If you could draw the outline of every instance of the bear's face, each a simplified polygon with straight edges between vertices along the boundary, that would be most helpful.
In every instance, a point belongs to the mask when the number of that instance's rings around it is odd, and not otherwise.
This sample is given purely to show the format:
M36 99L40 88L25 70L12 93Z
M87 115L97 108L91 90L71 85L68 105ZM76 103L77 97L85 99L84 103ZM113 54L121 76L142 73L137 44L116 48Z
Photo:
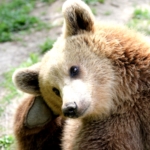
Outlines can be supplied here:
M113 99L115 83L115 74L110 61L105 55L102 51L103 45L110 47L110 45L105 44L105 40L103 41L104 37L98 34L97 36L94 18L88 6L79 0L72 1L68 1L64 4L63 9L64 18L65 18L63 34L57 41L54 45L53 49L47 52L40 63L28 68L19 70L14 74L14 81L17 87L23 91L29 93L43 96L46 102L56 114L62 114L67 117L71 118L99 116L108 114L113 108L114 104ZM101 45L98 44L102 41Z
M97 56L92 50L94 48L95 42L91 45L87 45L86 41L88 40L87 36L83 36L79 35L71 38L63 39L63 38L56 42L52 50L48 52L42 60L42 64L40 69L39 78L40 89L42 94L49 105L53 108L52 104L54 103L54 105L58 104L58 107L62 109L63 114L68 117L73 117L73 118L82 116L86 115L92 115L96 116L96 114L107 113L111 108L113 104L112 99L112 91L111 87L113 87L114 81L114 74L109 61L105 57L101 56ZM51 96L55 94L56 101L51 101Z

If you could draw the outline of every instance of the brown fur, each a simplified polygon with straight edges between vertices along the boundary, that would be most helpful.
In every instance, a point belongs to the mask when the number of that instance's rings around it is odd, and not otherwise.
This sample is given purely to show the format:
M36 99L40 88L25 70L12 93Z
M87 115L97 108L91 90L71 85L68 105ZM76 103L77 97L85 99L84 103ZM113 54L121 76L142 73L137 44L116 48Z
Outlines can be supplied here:
M75 103L77 106L77 115L72 118L68 117L65 123L62 140L62 150L84 150L82 149L92 150L98 149L105 150L149 150L150 148L150 66L150 45L146 38L141 35L124 27L117 25L104 24L96 22L88 6L79 0L68 1L63 5L64 23L64 27L62 36L56 42L52 50L47 53L42 60L38 71L37 72L38 79L35 86L38 82L39 92L35 91L35 94L40 92L48 105L53 111L56 114L62 115L61 109L65 108L70 103ZM32 72L36 72L31 69L30 72L23 70L15 74L14 78L19 88L25 91L22 87L31 87L26 83L22 82L18 83L16 79L21 77L23 71L24 76L31 76L32 80ZM79 66L80 70L80 74L76 78L70 77L69 71L71 66ZM54 94L53 89L55 86L60 92L60 97Z
M87 43L89 47L93 45L101 50L102 44L104 45L106 50L110 47L112 48L108 51L94 52L98 55L104 53L107 58L111 60L111 64L115 74L115 93L112 93L117 97L114 97L115 106L112 111L110 116L109 116L104 119L87 119L81 120L82 124L79 130L73 130L76 126L75 122L65 126L64 134L64 144L64 149L73 150L91 149L95 150L101 148L105 150L109 149L120 150L130 150L134 149L139 150L146 150L150 149L150 118L149 120L150 112L150 100L149 102L150 94L150 80L149 76L150 64L150 48L146 41L142 42L142 36L135 33L125 28L121 30L122 34L128 38L123 38L118 35L115 36L117 28L115 28L113 35L113 27L112 29L111 35L114 39L114 43L104 43L98 44L96 38L91 38L84 36L81 39ZM74 131L75 136L68 137L71 131ZM128 47L124 45L130 40ZM71 41L72 42L78 40L76 38ZM96 111L100 112L100 110L95 108ZM106 42L110 39L105 38ZM105 70L107 67L105 65ZM100 96L103 94L101 92ZM102 79L105 81L105 78ZM69 121L72 122L72 120Z
M25 125L26 116L34 101L34 96L29 96L25 98L24 97L24 102L19 106L17 111L16 113L14 125L14 131L16 138L18 147L17 150L47 150L51 149L60 150L61 148L60 146L62 129L63 125L63 121L61 117L53 116L53 119L43 126L39 127L29 128Z

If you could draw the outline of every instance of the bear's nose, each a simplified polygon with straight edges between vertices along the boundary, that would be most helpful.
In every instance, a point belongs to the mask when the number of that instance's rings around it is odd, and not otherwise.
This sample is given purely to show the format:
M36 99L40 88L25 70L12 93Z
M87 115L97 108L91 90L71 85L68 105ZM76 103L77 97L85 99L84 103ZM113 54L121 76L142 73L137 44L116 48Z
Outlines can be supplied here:
M75 102L70 102L66 104L65 105L62 109L64 116L72 118L76 118L77 116L77 106Z

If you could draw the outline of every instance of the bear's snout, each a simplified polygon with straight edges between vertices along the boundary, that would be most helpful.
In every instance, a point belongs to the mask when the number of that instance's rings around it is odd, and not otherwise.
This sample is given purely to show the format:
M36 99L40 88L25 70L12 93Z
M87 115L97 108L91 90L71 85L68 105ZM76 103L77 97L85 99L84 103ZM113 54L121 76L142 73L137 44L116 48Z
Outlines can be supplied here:
M77 104L74 102L68 102L70 103L66 103L64 107L62 109L63 113L65 117L74 118L78 117L77 114Z

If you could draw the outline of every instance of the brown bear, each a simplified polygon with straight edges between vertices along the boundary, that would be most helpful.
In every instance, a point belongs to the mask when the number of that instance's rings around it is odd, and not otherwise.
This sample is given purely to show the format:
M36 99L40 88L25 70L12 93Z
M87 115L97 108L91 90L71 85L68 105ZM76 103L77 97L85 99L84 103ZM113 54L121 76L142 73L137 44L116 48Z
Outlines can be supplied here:
M18 141L22 146L25 141L32 150L37 149L47 149L39 146L43 142L48 143L49 149L56 149L50 146L53 143L63 150L125 150L150 150L150 43L142 35L122 26L113 24L105 24L95 21L94 17L90 9L85 3L80 0L69 0L64 3L63 8L64 21L63 32L50 51L46 53L41 62L33 66L16 71L13 77L14 83L20 90L37 96L33 102L32 98L26 100L26 108L19 109L16 116L15 125L18 124L15 130ZM27 134L31 133L32 137L28 141ZM26 126L29 131L21 133ZM40 134L36 134L38 129ZM22 147L22 150L26 149Z

